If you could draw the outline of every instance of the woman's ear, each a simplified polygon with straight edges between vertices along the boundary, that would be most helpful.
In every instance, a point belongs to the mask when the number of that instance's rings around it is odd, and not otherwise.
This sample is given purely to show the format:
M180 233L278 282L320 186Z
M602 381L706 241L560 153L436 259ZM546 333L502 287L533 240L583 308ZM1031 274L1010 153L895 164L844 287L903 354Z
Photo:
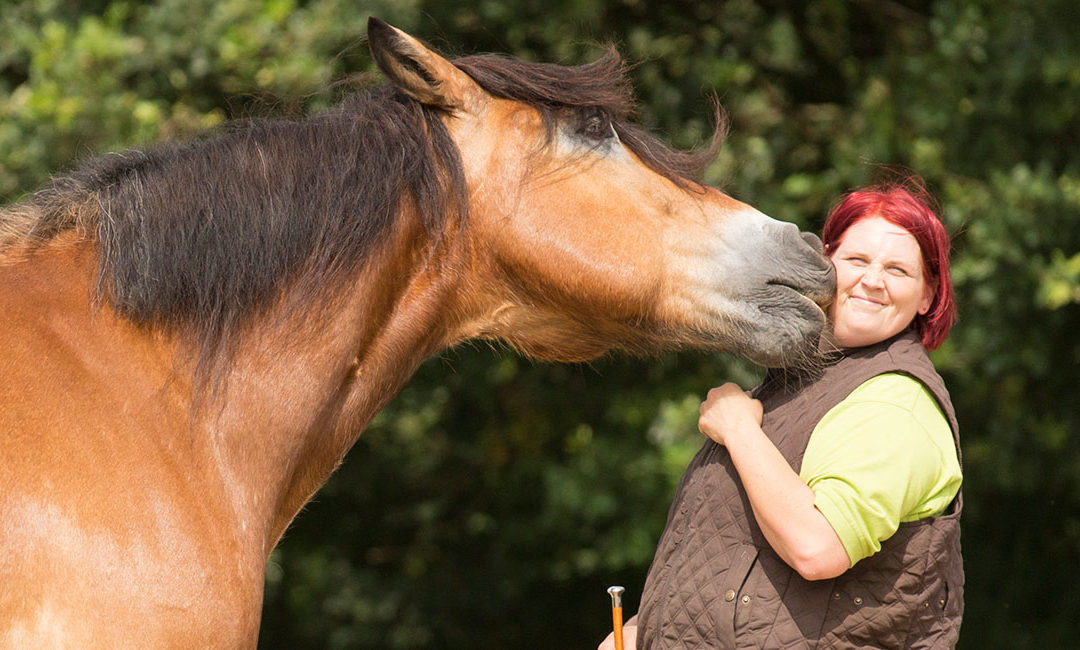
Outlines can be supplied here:
M923 294L920 301L917 312L920 315L925 315L929 310L933 303L936 293L936 282L930 282L934 278L929 278L924 281Z

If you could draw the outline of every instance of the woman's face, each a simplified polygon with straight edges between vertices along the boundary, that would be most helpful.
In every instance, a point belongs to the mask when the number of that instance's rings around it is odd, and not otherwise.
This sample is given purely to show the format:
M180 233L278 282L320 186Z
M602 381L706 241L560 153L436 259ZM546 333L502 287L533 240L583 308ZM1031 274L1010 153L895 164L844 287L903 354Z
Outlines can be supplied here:
M834 324L834 333L838 346L846 348L859 347L880 342L904 330L916 316L927 312L933 299L933 290L924 276L922 255L916 239L905 229L874 215L859 220L849 227L830 256L836 270L837 296L830 308L830 316Z

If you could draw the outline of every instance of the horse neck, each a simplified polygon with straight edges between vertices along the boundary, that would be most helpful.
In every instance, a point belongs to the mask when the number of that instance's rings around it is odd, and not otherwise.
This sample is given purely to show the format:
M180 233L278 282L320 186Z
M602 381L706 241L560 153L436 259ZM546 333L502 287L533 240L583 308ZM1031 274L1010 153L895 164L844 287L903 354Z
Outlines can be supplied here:
M420 364L445 345L457 280L452 248L444 244L438 255L430 254L418 229L408 226L396 229L347 290L341 291L330 308L297 328L270 324L250 338L259 344L242 347L226 379L220 408L209 408L203 426L231 494L241 528L264 529L267 554L301 507L327 479L378 411L395 396Z
M170 471L185 477L184 486L251 555L251 562L264 560L292 518L335 469L377 412L396 394L421 363L447 343L460 277L452 237L444 237L439 250L432 254L418 219L403 218L348 286L342 287L316 316L296 317L297 309L272 310L246 331L218 387L196 406L198 390L180 338L175 334L131 323L104 304L96 310L91 306L98 255L95 244L70 233L30 255L0 250L0 300L6 320L26 335L17 339L35 347L26 354L51 359L31 380L42 384L29 387L46 394L51 381L48 369L72 367L86 377L82 391L63 396L65 412L93 419L89 423L72 420L70 429L102 429L120 448L138 449L140 462L151 463L167 456ZM133 461L132 457L110 458L101 462Z

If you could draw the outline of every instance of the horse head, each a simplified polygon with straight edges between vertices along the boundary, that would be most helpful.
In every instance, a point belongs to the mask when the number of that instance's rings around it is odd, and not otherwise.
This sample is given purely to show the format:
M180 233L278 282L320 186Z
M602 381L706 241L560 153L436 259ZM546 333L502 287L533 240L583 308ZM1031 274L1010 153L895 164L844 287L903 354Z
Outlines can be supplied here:
M832 298L834 277L816 237L769 217L717 190L679 177L650 152L658 145L622 120L630 105L623 66L614 53L594 65L570 68L491 57L469 57L451 62L405 33L373 18L369 24L369 44L378 67L401 92L425 105L439 109L460 153L468 191L468 237L471 271L483 280L459 302L460 325L452 338L500 338L528 355L547 360L588 360L613 349L641 353L683 347L738 352L763 365L785 365L813 353L826 320L820 305Z

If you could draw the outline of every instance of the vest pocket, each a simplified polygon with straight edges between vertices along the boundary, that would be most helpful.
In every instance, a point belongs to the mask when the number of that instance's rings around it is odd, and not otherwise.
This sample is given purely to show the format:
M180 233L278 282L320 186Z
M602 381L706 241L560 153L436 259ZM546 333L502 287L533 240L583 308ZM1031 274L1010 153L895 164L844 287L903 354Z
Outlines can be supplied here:
M736 630L746 621L749 611L754 606L753 580L749 579L758 559L758 551L753 545L744 545L739 548L729 569L724 575L719 598L713 607L715 614L715 632L721 648L735 648Z
M905 646L903 640L917 613L914 608L903 603L903 597L894 592L888 584L839 579L834 582L829 596L820 639L823 647L870 647L899 650Z

